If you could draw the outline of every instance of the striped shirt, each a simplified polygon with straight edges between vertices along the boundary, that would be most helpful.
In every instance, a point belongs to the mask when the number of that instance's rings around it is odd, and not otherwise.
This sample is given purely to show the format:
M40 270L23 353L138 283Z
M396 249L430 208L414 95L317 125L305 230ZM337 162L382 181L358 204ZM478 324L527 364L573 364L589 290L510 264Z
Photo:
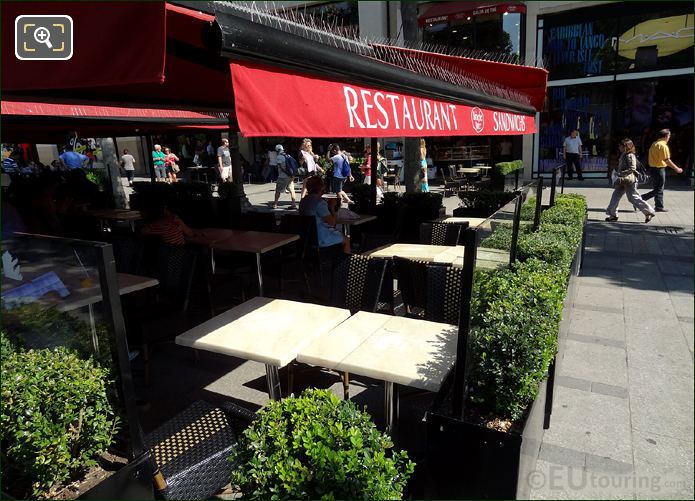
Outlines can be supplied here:
M183 223L176 215L169 215L152 222L143 227L142 232L145 235L159 236L164 243L175 245L185 245L185 240L182 228Z

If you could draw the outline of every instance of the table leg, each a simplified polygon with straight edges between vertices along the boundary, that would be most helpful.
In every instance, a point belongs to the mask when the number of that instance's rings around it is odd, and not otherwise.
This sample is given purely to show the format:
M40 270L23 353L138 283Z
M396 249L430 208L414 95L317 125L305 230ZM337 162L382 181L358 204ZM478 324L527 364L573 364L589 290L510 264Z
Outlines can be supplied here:
M345 224L342 224L342 233L349 238L350 238L351 234L350 230L350 226L351 225L343 223Z
M215 263L214 254L214 250L211 246L210 250L211 266L211 272L214 276L215 272Z
M258 273L259 295L259 296L263 297L264 296L263 285L262 270L261 261L261 253L256 253L257 275Z
M398 418L399 410L398 387L392 382L385 382L385 413L386 433L389 433L395 442L396 429Z
M273 400L281 400L281 387L280 383L278 367L274 365L266 364L266 376L268 388L269 397Z

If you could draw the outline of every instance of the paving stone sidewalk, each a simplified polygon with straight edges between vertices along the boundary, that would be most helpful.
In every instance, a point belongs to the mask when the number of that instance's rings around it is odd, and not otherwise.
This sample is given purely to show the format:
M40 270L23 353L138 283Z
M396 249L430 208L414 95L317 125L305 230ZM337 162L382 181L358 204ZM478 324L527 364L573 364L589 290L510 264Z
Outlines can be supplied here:
M667 186L665 200L670 212L658 214L649 224L623 199L618 222L606 223L604 211L612 193L603 180L570 185L566 191L586 195L589 208L586 257L578 284L576 306L571 317L569 338L557 382L551 426L545 433L536 472L528 480L533 488L532 499L693 499L693 191L686 186Z

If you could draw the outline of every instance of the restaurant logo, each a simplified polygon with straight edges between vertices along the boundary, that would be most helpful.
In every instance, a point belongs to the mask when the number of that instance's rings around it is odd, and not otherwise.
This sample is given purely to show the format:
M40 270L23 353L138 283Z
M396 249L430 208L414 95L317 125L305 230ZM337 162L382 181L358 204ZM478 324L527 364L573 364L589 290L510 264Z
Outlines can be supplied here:
M484 115L482 110L478 107L474 107L471 111L471 119L473 128L477 134L478 133L482 132L484 128Z
M20 15L15 20L15 56L21 60L67 60L71 58L73 53L73 19L67 15Z

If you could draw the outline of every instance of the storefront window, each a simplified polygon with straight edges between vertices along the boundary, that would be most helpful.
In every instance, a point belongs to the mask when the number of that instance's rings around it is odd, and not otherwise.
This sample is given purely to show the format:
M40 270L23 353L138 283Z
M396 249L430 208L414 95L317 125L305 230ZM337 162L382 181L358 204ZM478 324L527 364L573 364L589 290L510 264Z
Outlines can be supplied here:
M517 12L504 12L482 13L476 14L473 12L454 15L449 21L425 24L423 38L425 42L467 49L483 50L498 54L519 55L521 44L521 32L522 14Z
M693 51L694 35L692 5L669 10L664 9L658 12L635 15L628 15L620 18L620 24L618 42L618 72L661 70L671 68L693 66Z
M614 73L616 53L615 49L617 25L617 19L587 19L584 15L571 13L570 15L556 16L544 20L543 41L543 52L549 72L549 80L587 77Z
M613 107L613 84L598 84L548 88L548 109L541 114L539 171L548 172L562 161L562 151L564 138L574 129L578 129L583 143L582 168L584 172L603 172L607 170L611 153L611 119Z

